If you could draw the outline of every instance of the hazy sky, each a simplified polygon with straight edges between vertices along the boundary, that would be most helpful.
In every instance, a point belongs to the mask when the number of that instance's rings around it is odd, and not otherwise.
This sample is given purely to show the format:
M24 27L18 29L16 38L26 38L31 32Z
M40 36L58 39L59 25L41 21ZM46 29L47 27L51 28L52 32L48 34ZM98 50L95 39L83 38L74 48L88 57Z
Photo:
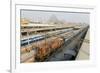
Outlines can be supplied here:
M39 11L25 10L21 10L21 18L25 18L30 20L33 21L45 21L49 20L52 15L55 15L56 16L58 20L63 20L67 22L72 22L81 23L85 23L89 24L89 14L87 13L80 13L66 12L57 12L43 11Z

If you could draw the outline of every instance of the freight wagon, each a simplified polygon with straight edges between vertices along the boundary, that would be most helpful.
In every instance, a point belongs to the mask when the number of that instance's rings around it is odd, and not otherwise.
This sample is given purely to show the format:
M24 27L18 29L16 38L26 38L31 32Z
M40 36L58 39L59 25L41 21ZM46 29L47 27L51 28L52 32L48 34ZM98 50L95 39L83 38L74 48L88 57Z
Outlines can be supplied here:
M59 48L64 44L64 39L59 37L52 37L43 42L39 43L38 42L36 46L38 51L36 57L37 60L41 61L45 60L45 58L51 54L53 52Z
M21 53L30 52L31 50L35 50L36 51L35 58L36 61L44 61L47 56L48 56L53 52L59 48L64 44L64 39L59 37L52 37L50 38L49 38L45 40L39 41L35 43L31 44L31 46L26 47L22 47L21 49Z

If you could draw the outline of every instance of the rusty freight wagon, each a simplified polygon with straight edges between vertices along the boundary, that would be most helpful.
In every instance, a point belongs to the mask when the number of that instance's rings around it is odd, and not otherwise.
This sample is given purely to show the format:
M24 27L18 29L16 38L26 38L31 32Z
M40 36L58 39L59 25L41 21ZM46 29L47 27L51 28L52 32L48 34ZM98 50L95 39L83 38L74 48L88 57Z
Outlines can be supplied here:
M36 51L35 60L38 61L44 61L46 57L47 57L53 52L58 49L63 45L64 41L64 39L60 37L52 36L54 37L52 37L39 41L36 42L31 44L31 46L22 47L21 49L21 53L30 52L31 50L35 50Z
M63 38L57 37L52 37L45 40L41 41L36 42L38 43L33 44L34 48L36 48L37 49L36 58L38 61L43 61L46 57L50 55L50 53L51 53L56 50L58 49L56 48L60 48L63 44L64 42Z

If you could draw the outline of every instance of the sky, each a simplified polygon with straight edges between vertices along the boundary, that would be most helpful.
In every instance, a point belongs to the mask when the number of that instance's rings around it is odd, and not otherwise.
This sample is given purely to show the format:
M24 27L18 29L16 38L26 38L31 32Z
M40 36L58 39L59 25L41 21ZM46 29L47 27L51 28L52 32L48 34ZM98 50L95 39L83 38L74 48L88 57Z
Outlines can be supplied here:
M56 16L57 19L61 21L63 20L63 21L75 23L84 23L89 24L90 16L90 14L88 13L82 13L68 12L61 12L47 11L42 11L28 10L21 10L21 18L25 18L30 20L33 21L40 21L44 22L49 20L51 16L54 16L52 15Z

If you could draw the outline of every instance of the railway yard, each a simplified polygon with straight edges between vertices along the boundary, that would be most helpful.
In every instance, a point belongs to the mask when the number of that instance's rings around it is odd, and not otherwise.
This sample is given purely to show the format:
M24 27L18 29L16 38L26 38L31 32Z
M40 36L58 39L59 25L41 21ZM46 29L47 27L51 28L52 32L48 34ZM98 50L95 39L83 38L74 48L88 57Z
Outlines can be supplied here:
M28 25L21 25L20 42L21 42L20 47L20 62L22 63L26 63L41 62L58 61L77 60L75 59L79 57L77 57L84 40L85 37L89 28L89 26L88 25L72 26L56 26L50 25L52 26L46 25L48 26L44 25L46 26L38 25L39 26Z

